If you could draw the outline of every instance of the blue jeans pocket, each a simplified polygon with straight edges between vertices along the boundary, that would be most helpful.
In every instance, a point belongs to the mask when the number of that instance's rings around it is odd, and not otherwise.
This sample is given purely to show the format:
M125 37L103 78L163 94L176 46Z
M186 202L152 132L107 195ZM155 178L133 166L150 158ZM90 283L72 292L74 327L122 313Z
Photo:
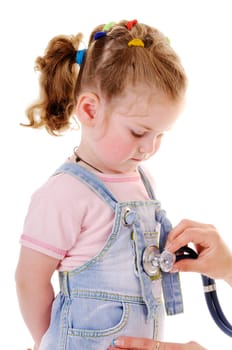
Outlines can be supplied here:
M88 298L74 298L71 303L69 312L68 327L68 334L73 336L94 337L107 336L115 333L122 329L126 325L128 317L129 311L129 305L125 303L118 301L101 300Z

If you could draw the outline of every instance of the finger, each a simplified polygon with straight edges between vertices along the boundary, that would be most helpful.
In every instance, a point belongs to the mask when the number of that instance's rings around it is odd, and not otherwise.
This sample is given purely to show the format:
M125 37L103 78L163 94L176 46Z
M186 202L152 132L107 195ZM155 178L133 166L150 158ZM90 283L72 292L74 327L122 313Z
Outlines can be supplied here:
M168 237L168 241L166 245L166 250L167 248L170 252L174 252L180 248L190 243L194 243L196 247L197 246L208 247L210 242L209 235L211 235L211 233L210 229L212 230L207 224L206 226L190 227L187 228L178 235L174 240L170 240L170 237Z
M114 342L114 347L116 344L116 349L132 349L136 350L138 349L147 350L154 349L154 347L156 344L156 342L154 340L146 338L142 338L126 337L118 337ZM111 349L112 350L115 348Z
M203 263L193 259L184 259L186 260L182 260L174 264L172 272L178 272L176 271L187 272L193 272L206 273L207 267L205 267Z
M209 226L211 226L212 225L205 224L198 222L186 219L183 219L182 221L171 230L168 237L170 241L172 241L181 234L187 229L192 228L200 228L204 229Z
M124 337L120 337L115 341L119 343L115 346L110 347L108 350L118 350L122 349L127 350L177 350L184 350L188 349L195 350L207 350L195 342L190 342L186 344L174 343L166 343L162 343L149 339L142 338Z

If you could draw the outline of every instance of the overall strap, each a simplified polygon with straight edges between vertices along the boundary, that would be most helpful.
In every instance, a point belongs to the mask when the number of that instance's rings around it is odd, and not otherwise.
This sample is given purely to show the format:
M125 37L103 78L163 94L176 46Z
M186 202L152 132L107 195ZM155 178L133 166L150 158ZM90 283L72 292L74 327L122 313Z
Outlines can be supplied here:
M85 184L90 188L102 199L108 204L109 204L114 211L115 211L116 205L118 201L114 198L113 194L109 191L102 181L94 174L76 163L70 162L66 162L60 166L55 172L53 175L56 175L60 173L67 173L77 178Z
M170 273L162 272L162 284L165 303L166 310L168 315L171 315L183 312L183 303L180 282L179 273ZM160 202L156 198L155 194L149 180L146 175L143 169L139 166L139 171L143 182L149 195L151 199L155 200L156 209L155 213L156 217L155 218L158 223L160 223L160 228L159 249L161 253L164 249L165 245L168 235L172 228L172 225L169 219L167 218L166 213L161 207Z
M142 168L142 167L139 166L138 169L139 172L144 185L148 194L150 198L151 199L157 200L156 199L156 197L150 182L147 176Z

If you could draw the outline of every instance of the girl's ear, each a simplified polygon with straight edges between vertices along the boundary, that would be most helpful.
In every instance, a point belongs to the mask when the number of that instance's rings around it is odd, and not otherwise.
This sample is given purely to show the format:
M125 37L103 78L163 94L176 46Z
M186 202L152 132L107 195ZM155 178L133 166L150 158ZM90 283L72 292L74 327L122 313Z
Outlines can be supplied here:
M78 118L81 123L82 124L86 126L94 126L96 122L97 110L98 110L99 102L99 98L96 94L87 92L80 95L77 102L76 112Z

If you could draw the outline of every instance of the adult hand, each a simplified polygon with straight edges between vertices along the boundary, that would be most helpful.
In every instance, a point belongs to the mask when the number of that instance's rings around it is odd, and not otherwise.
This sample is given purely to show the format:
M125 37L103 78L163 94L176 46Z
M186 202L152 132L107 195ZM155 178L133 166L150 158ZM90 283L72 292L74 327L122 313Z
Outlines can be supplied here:
M175 252L181 247L191 242L194 244L199 254L198 258L194 260L190 259L184 259L174 264L174 271L191 271L198 272L213 278L220 278L225 280L232 285L232 253L220 236L216 229L213 225L205 224L189 220L182 220L170 233L168 237L168 241L166 245L166 249L171 252Z
M163 342L158 342L154 340L145 338L127 337L119 337L115 340L114 341L114 345L113 345L108 349L111 350L120 350L118 349L135 350L208 350L195 342L191 342L184 344L171 343Z

